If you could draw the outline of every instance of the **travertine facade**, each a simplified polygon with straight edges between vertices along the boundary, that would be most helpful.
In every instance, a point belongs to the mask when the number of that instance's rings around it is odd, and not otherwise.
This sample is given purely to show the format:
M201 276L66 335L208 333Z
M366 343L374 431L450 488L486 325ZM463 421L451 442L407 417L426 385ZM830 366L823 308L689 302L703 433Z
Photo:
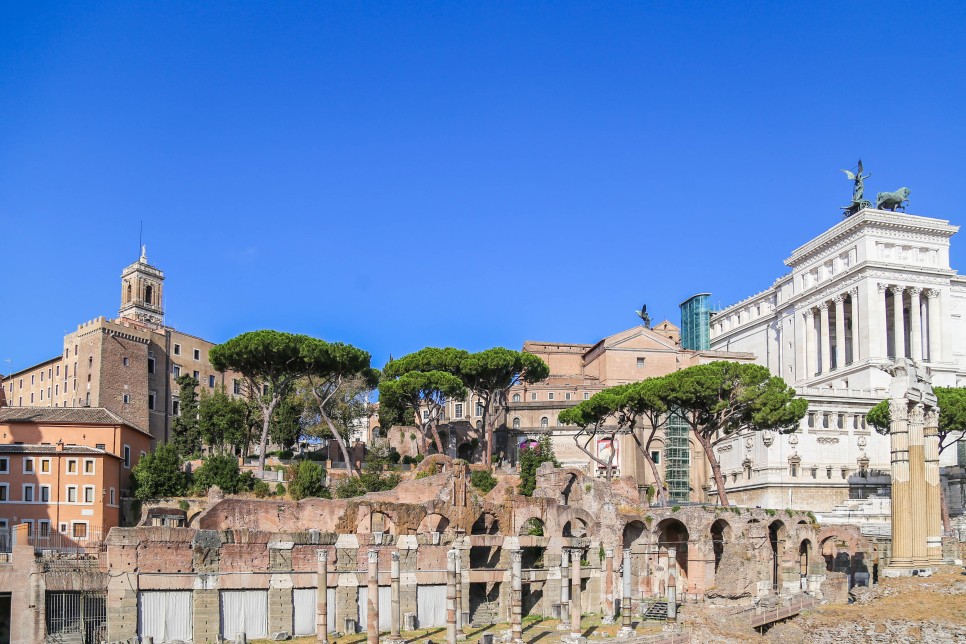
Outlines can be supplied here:
M851 495L864 494L866 472L890 470L889 441L866 425L864 415L873 405L887 397L890 375L883 369L897 357L910 359L926 367L935 386L961 386L966 383L966 279L949 266L949 239L959 228L944 220L866 208L795 250L785 262L791 270L767 290L719 312L711 318L711 345L713 349L747 351L809 399L809 412L797 432L785 436L766 433L738 436L719 445L719 459L728 482L729 497L740 503L828 510ZM944 465L955 464L955 447L942 455Z

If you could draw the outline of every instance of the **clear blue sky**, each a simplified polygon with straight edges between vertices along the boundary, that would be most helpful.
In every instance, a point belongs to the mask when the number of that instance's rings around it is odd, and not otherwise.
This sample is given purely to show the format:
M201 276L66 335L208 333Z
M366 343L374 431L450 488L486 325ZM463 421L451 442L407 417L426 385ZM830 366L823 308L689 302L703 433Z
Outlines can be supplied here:
M591 342L637 323L633 311L646 301L654 317L678 322L678 303L695 292L710 291L726 305L769 286L792 249L837 222L851 187L840 171L861 156L872 175L867 192L911 187L911 212L966 223L962 175L966 167L966 4L665 2L123 3L21 3L0 6L0 326L0 371L19 369L59 353L63 333L89 318L117 313L120 270L136 259L140 220L151 261L166 272L167 319L172 325L216 342L256 328L275 328L353 343L372 352L375 364L427 345L519 347L525 339ZM966 267L966 237L954 238L953 266Z

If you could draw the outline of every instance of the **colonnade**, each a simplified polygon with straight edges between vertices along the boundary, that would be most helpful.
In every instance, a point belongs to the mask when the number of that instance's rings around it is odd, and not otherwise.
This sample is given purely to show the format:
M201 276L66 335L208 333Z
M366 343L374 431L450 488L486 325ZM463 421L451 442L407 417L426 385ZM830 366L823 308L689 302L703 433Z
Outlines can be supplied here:
M917 362L924 361L936 362L942 359L942 329L939 290L884 283L878 283L865 300L857 287L829 297L800 311L804 330L802 346L798 350L798 361L805 367L801 377L808 378L837 370L861 358L886 358L907 357ZM869 307L867 311L859 311L860 305Z

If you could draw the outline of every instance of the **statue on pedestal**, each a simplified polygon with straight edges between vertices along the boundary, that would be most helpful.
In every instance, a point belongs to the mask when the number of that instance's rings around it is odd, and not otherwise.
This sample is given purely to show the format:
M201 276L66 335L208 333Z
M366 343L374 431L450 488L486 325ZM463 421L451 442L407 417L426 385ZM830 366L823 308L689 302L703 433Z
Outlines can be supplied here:
M854 173L848 170L842 170L850 180L854 182L853 189L852 203L848 206L842 207L844 219L856 213L865 208L871 207L871 202L864 199L864 180L870 177L871 173L867 174L863 174L863 165L861 159L858 162L857 171Z

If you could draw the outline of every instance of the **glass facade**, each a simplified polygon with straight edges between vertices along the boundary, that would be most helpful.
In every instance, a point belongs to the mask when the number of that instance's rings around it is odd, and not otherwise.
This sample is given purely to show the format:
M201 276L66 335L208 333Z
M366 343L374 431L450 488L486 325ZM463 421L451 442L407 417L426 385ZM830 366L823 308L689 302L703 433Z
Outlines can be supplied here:
M709 303L710 293L701 293L693 296L680 304L681 316L681 336L682 348L690 350L710 350L710 315L711 311Z
M671 501L681 501L686 502L690 500L690 458L689 425L678 415L672 413L665 428L666 437L665 450L665 481L668 491L668 495Z

